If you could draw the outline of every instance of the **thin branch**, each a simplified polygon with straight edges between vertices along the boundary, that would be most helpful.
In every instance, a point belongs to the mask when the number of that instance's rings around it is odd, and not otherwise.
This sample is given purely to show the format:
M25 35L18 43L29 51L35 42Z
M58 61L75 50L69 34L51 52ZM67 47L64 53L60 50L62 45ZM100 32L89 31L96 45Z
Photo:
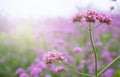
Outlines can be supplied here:
M119 56L115 58L112 62L103 68L98 74L98 77L100 75L110 66L120 58L120 54Z
M91 75L84 73L82 73L72 69L68 66L60 62L57 62L62 65L71 71L77 73L81 75L93 77L95 75Z
M81 22L84 27L88 30L90 29L82 22Z
M99 24L95 27L92 29L91 28L92 31L99 27L102 23Z

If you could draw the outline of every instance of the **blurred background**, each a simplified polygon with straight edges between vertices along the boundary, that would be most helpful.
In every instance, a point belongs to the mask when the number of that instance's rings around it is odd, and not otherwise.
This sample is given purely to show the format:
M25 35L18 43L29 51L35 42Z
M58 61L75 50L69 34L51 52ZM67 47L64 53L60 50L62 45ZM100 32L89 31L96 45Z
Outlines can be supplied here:
M112 61L119 54L120 54L120 20L120 0L0 0L0 77L55 77L85 77L80 75L73 72L67 71L65 72L67 73L61 72L57 72L57 74L54 70L56 69L56 65L51 66L50 68L46 68L39 70L34 68L35 65L41 62L41 59L45 53L51 50L57 50L60 52L64 53L64 54L68 60L68 65L71 66L78 71L87 73L94 74L94 59L91 46L88 35L88 32L83 28L81 24L77 23L75 23L75 24L71 21L73 16L77 13L83 13L89 10L95 10L101 13L102 12L111 15L113 19L111 25L108 26L104 24L99 27L94 33L94 40L97 52L99 56L98 67L99 65L99 70L100 70L106 65ZM120 60L119 60L103 73L101 77L120 77ZM19 73L25 71L23 72L28 75L27 76L23 76L19 75ZM31 74L33 71L35 75Z

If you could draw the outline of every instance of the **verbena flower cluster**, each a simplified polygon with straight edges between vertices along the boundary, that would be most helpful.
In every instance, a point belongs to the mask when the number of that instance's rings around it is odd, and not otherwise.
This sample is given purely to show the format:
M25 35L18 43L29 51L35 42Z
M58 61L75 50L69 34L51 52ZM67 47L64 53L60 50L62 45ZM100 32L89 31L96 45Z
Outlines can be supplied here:
M95 11L89 11L87 12L82 14L80 13L75 15L75 17L73 19L74 24L75 22L79 22L86 21L88 23L94 23L99 22L100 23L104 23L108 25L110 25L110 24L112 20L111 16L107 14L101 13L101 14Z
M44 55L42 60L47 64L51 64L57 61L66 61L66 60L62 53L56 52L58 51L52 50L54 51L48 52L48 53Z

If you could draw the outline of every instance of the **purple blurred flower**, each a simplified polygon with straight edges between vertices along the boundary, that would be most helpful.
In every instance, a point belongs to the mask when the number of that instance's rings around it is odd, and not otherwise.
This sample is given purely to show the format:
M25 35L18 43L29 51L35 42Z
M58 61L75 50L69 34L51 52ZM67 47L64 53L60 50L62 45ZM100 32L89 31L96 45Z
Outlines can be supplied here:
M94 64L90 64L88 65L88 69L90 73L91 74L95 74L94 69L95 71Z
M73 65L74 61L73 57L71 56L66 52L62 52L62 54L65 58L66 59L65 62L70 63L68 64Z
M45 77L53 77L49 74L46 74Z
M120 63L118 66L119 70L120 68Z
M35 63L38 63L42 61L38 58L36 58L35 61Z
M22 68L18 68L16 71L16 75L18 75L25 72L26 71Z
M28 74L24 73L22 73L22 75L21 73L19 77L29 77Z
M4 63L5 61L5 59L4 58L0 58L0 63Z
M83 49L79 47L76 47L71 51L76 55L81 52L83 51Z
M111 76L115 73L114 69L110 68L106 70L102 75L102 77L113 77Z
M101 56L101 57L107 61L107 63L109 63L113 60L112 55L114 54L110 54L112 53L106 50L103 50Z
M96 46L99 47L103 46L102 41L101 43L100 41L96 43Z
M78 65L77 69L80 73L84 67L87 63L84 59L83 61L80 61L82 62Z
M37 64L36 63L36 67L43 69L47 67L45 62L42 61Z
M98 69L101 69L103 66L103 62L102 61L98 61Z
M55 72L63 72L68 70L64 67L62 66L58 66L55 68Z
M37 67L35 67L31 70L30 74L34 76L35 77L36 77L41 74L42 74L42 69Z
M103 50L101 56L104 60L105 57L105 59L109 57L110 57L110 52L106 50Z

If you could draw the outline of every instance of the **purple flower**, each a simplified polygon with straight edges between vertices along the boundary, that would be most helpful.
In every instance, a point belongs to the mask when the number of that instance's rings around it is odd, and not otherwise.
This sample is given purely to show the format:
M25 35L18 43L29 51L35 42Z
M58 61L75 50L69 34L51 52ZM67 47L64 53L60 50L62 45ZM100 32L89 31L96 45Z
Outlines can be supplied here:
M21 73L19 77L29 77L28 74L24 73L22 73L22 75Z
M63 72L68 70L64 67L62 66L57 66L55 70L55 72Z
M46 74L45 77L53 77L49 74Z
M113 77L111 76L115 73L114 69L110 68L109 70L108 68L102 76L103 77Z
M103 62L102 61L98 61L98 69L101 69L103 66Z
M110 24L112 20L111 16L103 13L100 15L99 15L97 19L98 19L100 23L106 23L107 25L111 25Z
M97 16L98 18L98 13L95 11L89 11L85 14L85 18L84 16L86 22L95 23Z
M103 50L101 56L104 60L105 57L106 60L109 56L110 58L110 52L106 50Z
M84 67L87 63L84 59L78 66L77 69L80 73Z
M16 75L18 75L25 72L23 68L18 68L16 71Z
M79 47L76 47L71 51L75 54L77 54L83 51L83 49Z
M64 61L65 60L64 56L60 53L54 50L50 52L48 52L48 53L44 55L42 60L47 64L51 64L55 62L56 61Z
M99 47L103 46L102 41L101 43L100 41L96 43L96 46Z
M42 61L40 62L37 64L36 63L36 67L43 69L46 68L46 63Z
M75 23L76 22L82 22L82 20L84 20L88 23L96 23L94 22L99 21L100 23L104 23L108 25L110 25L110 24L112 20L111 16L106 14L101 13L103 14L99 14L95 11L88 11L87 13L83 14L78 14L74 17L72 21Z
M31 71L30 73L32 74L30 75L37 76L41 74L42 74L42 69L37 67L34 67Z
M77 22L81 22L81 20L84 16L84 14L77 14L73 17L72 21L73 23Z
M120 68L120 63L118 66L119 70Z
M4 58L0 58L0 63L4 63L5 61L5 59Z
M90 64L88 65L88 69L90 73L91 74L95 74L94 69L95 71L94 64Z

